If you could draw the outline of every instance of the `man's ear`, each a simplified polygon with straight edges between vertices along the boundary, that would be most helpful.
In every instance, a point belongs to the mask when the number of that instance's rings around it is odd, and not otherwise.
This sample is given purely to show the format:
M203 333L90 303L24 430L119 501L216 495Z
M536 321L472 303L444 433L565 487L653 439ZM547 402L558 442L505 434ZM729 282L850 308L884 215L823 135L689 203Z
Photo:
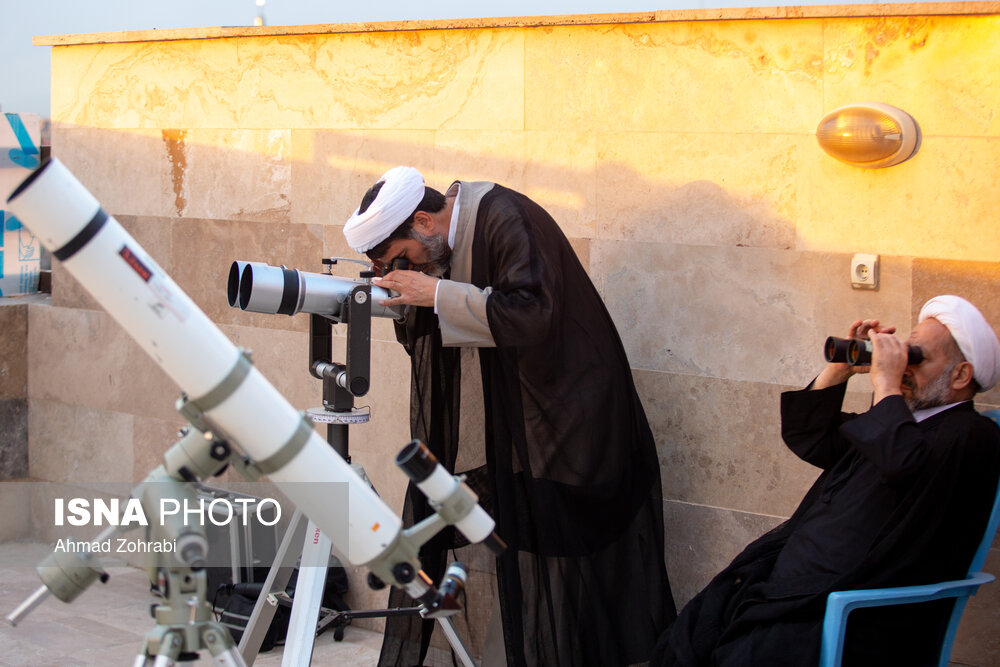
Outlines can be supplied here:
M432 235L435 231L435 225L432 217L427 211L416 211L414 214L414 218L413 227L417 232L426 236Z
M972 364L967 361L962 361L952 370L952 381L951 385L953 390L960 391L970 386L973 380L974 374L974 370Z

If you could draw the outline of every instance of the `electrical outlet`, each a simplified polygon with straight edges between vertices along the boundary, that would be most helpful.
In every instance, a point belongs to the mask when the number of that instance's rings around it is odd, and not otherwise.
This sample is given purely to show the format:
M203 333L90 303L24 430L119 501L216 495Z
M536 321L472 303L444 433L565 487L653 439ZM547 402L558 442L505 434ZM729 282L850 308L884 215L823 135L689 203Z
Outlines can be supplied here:
M879 281L879 255L875 254L869 254L860 253L853 255L851 265L851 283L853 288L858 289L867 289L874 290L878 289Z

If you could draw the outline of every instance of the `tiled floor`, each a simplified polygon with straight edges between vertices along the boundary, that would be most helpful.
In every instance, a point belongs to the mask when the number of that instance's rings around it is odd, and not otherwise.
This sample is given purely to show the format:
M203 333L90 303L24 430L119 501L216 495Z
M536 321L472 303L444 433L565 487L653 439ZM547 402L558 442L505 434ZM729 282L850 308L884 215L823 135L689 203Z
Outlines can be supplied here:
M39 667L130 666L141 648L144 635L154 627L149 612L150 604L156 600L149 593L148 579L144 571L126 566L107 566L111 579L105 584L95 583L71 604L64 603L51 596L16 627L12 627L4 620L0 620L0 667ZM9 542L0 544L0 616L5 617L41 585L34 567L49 551L49 546L36 543ZM366 666L376 665L381 641L381 634L348 626L342 642L335 642L331 631L318 637L314 648L312 665ZM253 664L262 667L275 667L281 664L281 648L260 655ZM211 655L204 650L199 660L182 664L198 667L212 665Z

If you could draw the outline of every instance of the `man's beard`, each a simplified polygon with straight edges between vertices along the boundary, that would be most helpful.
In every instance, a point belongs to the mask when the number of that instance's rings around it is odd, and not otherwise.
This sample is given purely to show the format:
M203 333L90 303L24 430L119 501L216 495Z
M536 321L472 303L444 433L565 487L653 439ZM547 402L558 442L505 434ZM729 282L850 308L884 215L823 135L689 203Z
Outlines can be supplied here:
M446 239L440 234L425 235L415 231L411 231L411 237L422 243L426 250L428 257L428 261L423 267L425 273L435 277L440 277L444 275L450 267L451 248L449 246Z
M947 404L950 400L951 388L951 373L955 366L951 366L919 391L914 388L910 396L904 400L911 412L935 407Z

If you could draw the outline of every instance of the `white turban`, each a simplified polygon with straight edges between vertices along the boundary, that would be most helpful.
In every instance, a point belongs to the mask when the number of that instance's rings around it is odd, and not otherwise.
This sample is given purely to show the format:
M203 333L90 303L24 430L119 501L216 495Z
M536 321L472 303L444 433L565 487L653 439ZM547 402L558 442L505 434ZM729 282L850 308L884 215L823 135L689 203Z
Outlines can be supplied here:
M930 318L936 319L948 329L967 361L972 364L975 379L983 392L991 388L1000 380L1000 342L992 328L978 309L968 301L960 297L951 295L933 297L922 308L918 317L918 323Z
M424 177L413 167L398 166L389 170L377 182L385 183L364 213L359 213L360 208L354 212L344 226L344 234L349 245L357 252L366 252L383 241L413 213L425 195Z

